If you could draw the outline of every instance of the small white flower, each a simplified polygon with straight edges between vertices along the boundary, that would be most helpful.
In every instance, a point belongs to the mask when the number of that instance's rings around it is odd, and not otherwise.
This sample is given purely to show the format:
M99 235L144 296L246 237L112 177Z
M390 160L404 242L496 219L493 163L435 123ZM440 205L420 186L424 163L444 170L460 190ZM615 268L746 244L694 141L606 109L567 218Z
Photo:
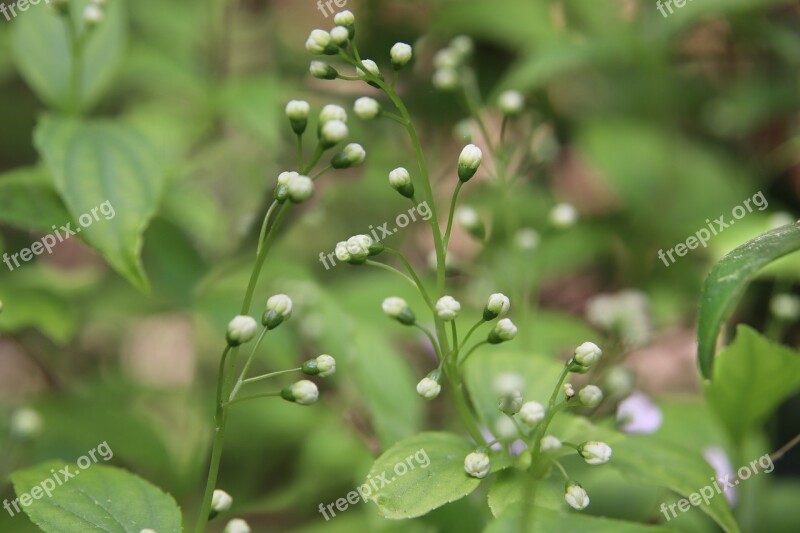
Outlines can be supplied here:
M103 20L105 16L103 11L101 7L95 4L90 4L85 7L83 14L83 18L88 26L96 26L100 24Z
M326 31L319 29L314 29L310 34L305 44L306 49L311 53L319 55L327 53L329 51L331 43L331 35Z
M557 228L566 228L575 224L578 218L578 212L573 205L565 203L560 203L552 208L549 214L550 223Z
M323 125L320 131L320 140L323 148L329 148L341 142L347 138L349 132L345 123L340 120L331 120Z
M474 44L472 39L466 35L459 35L452 39L449 45L449 49L458 57L462 60L471 55L474 49Z
M284 186L288 185L289 181L294 178L299 176L299 173L292 171L285 171L280 174L277 181L278 185L282 185Z
M22 407L14 411L10 420L10 432L15 436L26 439L37 435L42 431L43 425L43 421L41 415L34 409L27 407Z
M465 457L464 464L464 468L466 473L471 476L480 479L486 477L490 470L490 459L488 455L481 452L472 452Z
M331 356L326 354L321 354L316 359L317 368L319 371L319 376L324 378L334 374L336 370L336 362L335 358Z
M233 501L232 497L226 492L219 489L213 491L211 506L212 510L218 513L224 512L230 509L232 505Z
M355 19L354 15L350 10L345 10L338 13L334 16L334 22L336 25L348 27L354 25Z
M498 322L493 330L488 334L487 341L491 344L499 344L503 342L512 340L516 337L518 330L511 320L507 318L503 318Z
M494 318L503 317L509 312L510 306L510 299L505 295L501 293L493 293L489 298L484 310L483 315L484 320L493 320Z
M228 522L223 532L224 533L251 533L251 529L247 522L242 519L237 518Z
M354 104L354 111L357 116L362 119L367 120L373 119L379 115L381 111L381 107L377 100L369 97L359 97Z
M482 155L482 150L473 144L469 144L463 148L458 160L458 175L461 182L467 182L472 178L481 164L483 156Z
M366 152L361 144L351 143L346 145L342 151L335 155L331 162L332 167L337 169L350 168L360 166L365 160L366 156Z
M226 336L227 341L230 346L237 346L248 342L256 336L258 329L258 323L252 317L243 315L238 315L231 320L228 325Z
M416 386L416 390L419 395L428 400L435 399L439 394L441 390L441 385L435 380L425 376Z
M650 434L654 433L661 427L663 420L663 414L661 410L646 394L636 391L620 403L617 409L616 418L617 424L621 431L626 433L641 434Z
M347 44L348 40L349 42L350 33L347 27L341 26L335 26L330 32L331 39L333 43L341 47Z
M339 73L330 65L322 61L315 60L310 62L309 72L312 76L318 79L329 80L336 79Z
M335 249L335 254L338 260L342 262L349 262L351 258L350 254L347 248L347 241L341 241L336 244Z
M450 68L439 68L434 73L432 80L434 87L440 90L449 91L456 89L460 85L460 80L456 71Z
M612 454L612 450L610 446L604 442L592 441L588 441L580 445L578 449L579 454L583 457L586 463L590 465L599 465L607 463L610 459Z
M601 389L594 385L588 385L578 392L579 398L581 404L588 407L593 408L599 405L604 397Z
M523 398L521 393L519 390L515 390L510 393L503 396L499 403L499 410L508 415L513 415L519 412L523 404Z
M362 263L370 256L370 249L373 244L372 238L366 235L357 235L350 237L347 241L347 249L350 255L350 262Z
M524 97L519 91L513 90L507 90L500 94L498 101L498 106L502 114L506 116L514 116L519 114L524 107Z
M313 181L307 176L298 175L291 178L286 186L289 198L293 203L301 203L312 196L314 189Z
M291 120L305 120L308 118L310 111L310 105L307 101L301 100L290 100L287 104L285 110L286 116Z
M480 217L474 208L467 206L463 206L456 209L455 217L459 224L467 228L469 228L481 223Z
M540 444L540 449L542 453L551 453L557 451L561 449L562 445L561 441L556 437L551 435L547 435L541 439Z
M329 104L324 106L319 115L319 123L323 125L331 121L337 120L346 123L347 121L347 114L345 109L339 105Z
M574 397L575 395L576 394L572 384L568 383L564 383L563 388L564 392L567 399Z
M538 245L540 241L539 233L535 230L531 228L523 228L518 230L514 238L514 242L517 248L523 251L530 251L535 249Z
M301 405L309 405L315 403L317 400L320 393L316 384L308 380L300 380L281 392L281 396L286 400L297 403Z
M590 500L585 490L577 483L570 483L566 489L565 496L566 502L573 508L577 510L583 510L590 504Z
M369 59L365 59L361 61L361 62L366 69L372 76L380 78L381 77L379 68L375 62ZM365 77L364 71L360 67L357 68L357 72L360 77Z
M452 321L458 314L461 308L461 304L451 296L446 295L442 297L437 301L435 306L438 317L445 321Z
M408 64L412 57L412 47L406 43L398 42L393 45L390 51L391 61L395 69L399 69Z
M535 401L528 401L521 406L520 413L520 419L526 424L533 427L540 423L545 417L546 412L543 405Z
M773 315L784 320L796 320L800 315L800 298L791 294L778 294L773 297L770 303L770 309Z
M585 342L576 348L574 354L574 358L577 363L585 367L590 367L599 361L602 356L602 350L595 344L591 342Z

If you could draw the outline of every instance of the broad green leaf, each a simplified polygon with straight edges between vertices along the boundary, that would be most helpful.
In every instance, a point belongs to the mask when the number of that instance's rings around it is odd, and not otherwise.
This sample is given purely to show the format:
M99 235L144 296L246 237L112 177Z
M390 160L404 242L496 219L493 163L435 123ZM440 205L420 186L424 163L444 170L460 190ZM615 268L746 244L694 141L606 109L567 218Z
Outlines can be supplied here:
M50 170L56 187L72 215L75 232L80 232L81 237L100 252L112 267L140 290L147 290L148 284L140 259L143 233L156 212L162 197L166 173L159 154L145 139L132 130L118 124L105 121L81 122L48 115L40 121L35 132L35 144ZM92 222L84 224L87 215ZM98 208L104 205L104 211L99 213Z
M510 506L524 498L526 487L531 481L528 474L516 468L511 468L500 472L494 479L488 493L487 502L492 512L495 517L501 516ZM556 511L561 510L566 504L563 498L563 482L559 481L553 483L551 478L540 484L536 496L536 505L548 509Z
M72 302L61 295L42 289L17 287L12 284L1 284L4 308L3 313L0 317L0 332L15 332L25 328L33 327L40 330L56 343L60 345L66 344L75 333L78 321L75 308ZM5 265L0 264L0 268L5 269Z
M748 431L761 422L786 398L800 389L800 354L796 351L771 342L754 330L744 325L739 325L734 341L717 355L716 379L706 388L707 400L736 441L740 441Z
M71 217L54 188L45 169L37 167L28 167L0 175L0 222L7 223L29 230L39 230L51 232L52 225L60 225L69 221Z
M464 458L474 450L472 444L464 438L452 434L436 432L425 432L417 435L396 444L381 455L374 463L367 479L375 479L379 489L367 497L377 503L381 515L390 519L401 519L422 516L430 511L468 495L478 487L481 481L466 474L464 470ZM426 461L418 461L414 458L417 453L420 457L427 456L429 463L427 467L423 467ZM381 475L389 482L381 487ZM408 470L401 476L402 465ZM409 462L416 467L409 469Z
M576 512L558 511L538 506L526 513L522 504L514 504L496 520L485 529L484 533L501 533L538 532L583 533L587 532L598 533L665 533L673 530L666 528L589 515Z
M23 76L40 98L49 105L61 109L67 109L70 105L73 90L71 82L72 60L68 35L64 21L53 9L43 1L16 17L13 26L13 56ZM115 1L105 4L106 15L103 22L87 36L81 69L79 88L81 108L86 108L98 99L111 80L121 57L126 40L126 26L124 18L124 2ZM81 34L87 30L80 15L90 0L76 0L70 2L73 21Z
M93 464L82 470L75 464L53 461L13 473L11 477L18 497L32 500L30 505L22 508L32 521L47 533L74 533L78 531L104 531L110 533L139 533L142 529L149 528L162 533L180 533L182 529L180 511L174 499L138 476L117 468ZM65 467L75 476L64 481L65 474L60 473ZM53 469L64 483L59 487L54 480ZM41 490L54 484L49 496ZM40 499L27 498L23 495L36 496Z
M705 282L700 304L698 327L698 363L703 376L708 379L712 379L715 350L719 330L725 318L739 299L750 281L760 269L779 258L800 249L800 222L772 230L736 248L713 267Z

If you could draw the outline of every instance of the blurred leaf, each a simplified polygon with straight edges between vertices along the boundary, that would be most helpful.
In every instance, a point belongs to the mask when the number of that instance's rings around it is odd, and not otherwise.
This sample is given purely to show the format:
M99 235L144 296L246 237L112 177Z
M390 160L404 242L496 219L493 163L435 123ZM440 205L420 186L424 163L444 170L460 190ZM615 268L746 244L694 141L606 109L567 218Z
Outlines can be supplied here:
M164 533L180 533L182 528L180 511L174 499L138 476L117 468L93 464L85 470L79 470L75 465L53 460L15 473L11 476L17 495L38 493L40 499L34 499L23 511L46 533L73 533L77 531L100 530L112 533L138 533L143 529L148 528ZM57 487L50 470L57 470L60 481L69 482ZM41 489L47 480L52 484L51 495L45 495ZM66 467L75 476L64 480L65 474L60 472Z
M283 109L279 91L280 85L275 77L260 76L262 77L242 78L230 80L222 91L220 105L225 116L234 124L264 143L271 144L279 142L280 125L284 125Z
M495 517L501 516L510 506L524 498L526 488L532 481L528 473L515 468L509 468L495 476L489 491L487 502L492 512ZM536 495L536 506L557 511L563 508L565 504L563 497L563 485L560 481L553 483L551 479L541 483Z
M582 533L590 531L594 533L665 533L673 530L657 526L653 526L577 513L557 511L537 506L532 512L524 513L522 504L514 504L502 515L485 529L484 533L516 533L520 531L541 531L545 532L556 531L560 533ZM528 525L522 524L522 517L528 515Z
M38 167L29 167L15 170L0 176L0 221L14 225L24 229L50 232L52 225L60 226L70 220L69 213L54 188L45 169Z
M800 222L772 230L736 248L712 268L705 282L701 299L698 324L698 362L703 376L710 380L712 377L718 332L725 318L743 293L749 282L759 270L776 259L800 249Z
M159 206L164 186L165 171L163 163L152 146L134 131L116 123L101 121L85 123L49 115L39 122L35 136L36 146L50 169L56 186L74 218L78 220L106 202L110 204L113 215L103 213L105 220L96 219L81 236L91 245L99 250L113 268L140 290L147 290L148 284L139 256L144 232ZM82 227L76 226L75 231L80 232Z
M40 330L57 344L65 344L74 336L77 326L78 316L73 304L69 299L50 291L34 288L17 287L13 284L1 283L0 287L4 307L2 316L0 316L0 331L7 332L16 332L24 328L33 327Z
M23 76L40 98L52 107L68 109L71 97L70 74L72 67L71 47L64 21L49 5L36 5L14 21L13 36L13 50L14 58ZM127 36L123 1L108 2L104 8L106 12L103 22L91 32L86 44L81 65L82 74L80 80L80 102L83 109L97 100L112 78L123 51ZM80 34L87 30L82 17L83 9L89 4L89 0L70 1L72 19Z
M379 485L377 492L367 497L377 503L382 516L391 519L411 518L423 515L436 508L464 497L478 487L481 481L466 474L464 470L464 458L474 450L472 444L464 438L446 433L425 432L400 442L382 454L374 463L369 475ZM413 459L415 468L411 469L405 461L421 451L429 458L429 465L425 468ZM405 475L396 475L395 465L404 464L407 468ZM388 483L379 481L383 475Z
M754 330L744 325L739 325L734 341L717 356L716 379L708 385L706 392L709 403L736 441L740 442L747 433L760 423L786 398L800 389L800 354L796 351L771 342Z

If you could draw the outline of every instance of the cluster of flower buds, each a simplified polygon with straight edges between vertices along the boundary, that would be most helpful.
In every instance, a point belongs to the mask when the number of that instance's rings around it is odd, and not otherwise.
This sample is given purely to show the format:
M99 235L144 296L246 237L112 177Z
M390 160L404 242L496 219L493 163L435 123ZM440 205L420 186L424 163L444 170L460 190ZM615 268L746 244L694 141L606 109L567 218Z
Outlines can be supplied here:
M382 253L385 248L381 242L373 240L369 235L360 234L351 237L345 241L338 242L335 247L335 255L339 261L348 263L352 265L359 265L365 263L369 257L372 257Z
M441 90L453 90L461 86L461 76L460 69L468 60L472 54L474 47L472 40L467 36L461 35L456 37L450 42L449 46L437 52L434 58L434 63L435 71L433 77L433 83L435 87Z

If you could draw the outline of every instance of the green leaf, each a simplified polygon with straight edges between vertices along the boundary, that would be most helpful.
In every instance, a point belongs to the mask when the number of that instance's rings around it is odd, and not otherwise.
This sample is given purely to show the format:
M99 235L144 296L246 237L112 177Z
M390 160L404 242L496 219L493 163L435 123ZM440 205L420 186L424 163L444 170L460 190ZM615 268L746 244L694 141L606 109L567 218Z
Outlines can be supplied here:
M787 397L800 389L800 354L796 351L771 342L754 330L744 325L739 325L734 343L725 348L717 357L717 378L707 387L706 392L709 403L736 441L740 441L748 431L761 422Z
M147 290L148 284L140 259L143 233L156 212L162 197L166 175L162 161L152 146L134 131L116 123L105 121L82 122L48 115L39 121L35 134L35 144L51 172L56 187L75 221L75 232L82 232L81 217L91 217L92 209L97 213L79 236L99 251L113 268L140 290ZM105 211L100 213L97 208L105 204Z
M31 504L22 508L32 521L47 533L69 533L100 530L110 533L137 533L146 527L162 533L178 533L182 531L180 511L173 498L139 477L121 469L93 464L84 470L60 461L52 461L13 473L11 477L18 497L27 499L24 495L34 496L38 492L40 500L31 498ZM43 484L54 485L50 497L42 493ZM63 468L67 468L75 476L64 481ZM57 486L50 469L54 470L64 485Z
M377 503L381 515L390 519L414 518L425 514L432 510L464 497L476 489L481 481L466 474L464 470L464 458L475 449L470 442L463 438L452 434L436 432L425 432L417 435L396 444L381 455L374 463L369 474L374 480L385 474L385 479L390 482L380 487L380 481L376 481L379 486L378 491L368 497ZM423 467L425 460L420 462L413 458L415 454L426 455L429 460L428 467ZM408 458L415 467L400 475L400 464L408 465Z
M698 328L698 363L703 376L708 379L712 379L715 350L719 330L725 318L739 299L750 281L758 271L778 258L800 249L800 222L772 230L736 248L713 267L705 282L700 304Z
M673 530L658 526L654 526L572 512L558 511L537 506L534 512L528 514L528 528L520 523L525 515L522 504L515 503L496 520L489 525L483 532L488 533L516 533L520 531L538 531L547 532L556 531L560 533L583 533L589 531L593 533L649 533L668 532Z
M52 225L60 225L70 220L69 213L54 188L45 169L37 167L29 167L10 172L0 176L0 221L14 225L26 230L40 230L50 232Z
M12 47L14 59L23 77L42 100L52 107L63 109L70 107L72 58L67 31L63 19L49 6L42 1L14 20ZM106 14L104 21L88 37L83 56L80 81L80 105L83 110L97 100L108 85L121 58L126 39L126 26L124 18L124 6L122 2L108 2L105 8ZM82 22L82 12L89 0L70 1L73 21L81 33L86 30Z

